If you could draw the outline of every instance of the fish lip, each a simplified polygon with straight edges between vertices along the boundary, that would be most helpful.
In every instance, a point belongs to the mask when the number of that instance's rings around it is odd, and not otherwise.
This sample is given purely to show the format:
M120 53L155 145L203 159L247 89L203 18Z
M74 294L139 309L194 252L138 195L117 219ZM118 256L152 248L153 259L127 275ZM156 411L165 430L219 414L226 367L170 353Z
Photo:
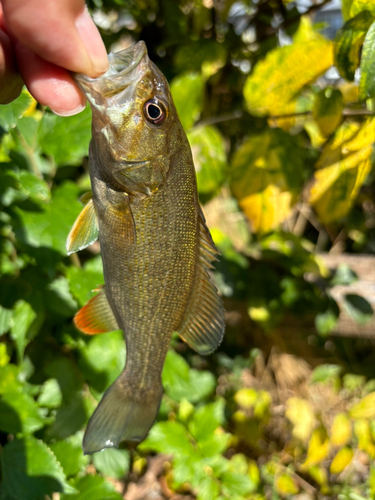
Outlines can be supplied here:
M92 78L86 75L79 73L72 74L74 79L80 88L85 94L93 107L103 106L105 102L113 99L121 101L124 91L134 82L140 79L147 69L149 62L146 44L142 40L137 43L117 53L110 53L108 56L109 64L109 68L106 73L96 78Z
M78 83L92 83L100 81L100 80L115 79L121 78L131 72L137 67L144 56L147 55L147 48L144 41L139 41L139 42L125 49L115 53L111 52L108 56L109 64L109 68L106 73L96 78L92 78L81 73L75 73L73 76Z

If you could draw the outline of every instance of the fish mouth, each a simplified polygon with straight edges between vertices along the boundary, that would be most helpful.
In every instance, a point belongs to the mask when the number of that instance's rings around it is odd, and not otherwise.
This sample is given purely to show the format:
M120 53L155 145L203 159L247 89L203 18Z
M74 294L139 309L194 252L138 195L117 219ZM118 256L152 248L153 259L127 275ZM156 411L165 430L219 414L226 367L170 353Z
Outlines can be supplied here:
M90 103L94 107L100 107L114 99L117 101L116 104L120 104L126 100L126 96L122 95L127 88L134 82L139 80L146 71L149 63L147 52L146 42L140 41L134 45L116 53L110 53L108 56L109 64L109 68L106 73L97 78L92 78L82 74L74 74L73 76L76 82L86 95Z

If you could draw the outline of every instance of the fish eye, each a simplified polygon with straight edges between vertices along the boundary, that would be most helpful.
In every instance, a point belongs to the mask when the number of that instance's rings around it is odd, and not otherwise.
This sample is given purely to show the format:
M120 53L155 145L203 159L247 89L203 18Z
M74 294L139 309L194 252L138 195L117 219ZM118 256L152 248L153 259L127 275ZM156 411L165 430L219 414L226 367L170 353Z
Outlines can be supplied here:
M154 98L147 101L144 105L144 114L147 120L151 123L155 125L161 125L165 121L167 114L164 106L158 99Z

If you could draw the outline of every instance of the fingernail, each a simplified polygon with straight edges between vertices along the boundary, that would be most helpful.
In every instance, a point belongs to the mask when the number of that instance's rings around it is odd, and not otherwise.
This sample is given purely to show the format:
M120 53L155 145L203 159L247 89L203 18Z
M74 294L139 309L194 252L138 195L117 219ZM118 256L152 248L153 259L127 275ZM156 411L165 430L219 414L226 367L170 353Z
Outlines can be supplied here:
M91 60L93 72L88 76L96 77L106 72L109 66L108 59L105 47L98 30L93 21L86 6L83 11L76 20L76 28Z
M84 105L80 105L78 106L72 110L57 111L57 110L52 109L50 110L54 112L53 113L59 116L66 117L72 116L77 114L81 112L85 109L86 106Z

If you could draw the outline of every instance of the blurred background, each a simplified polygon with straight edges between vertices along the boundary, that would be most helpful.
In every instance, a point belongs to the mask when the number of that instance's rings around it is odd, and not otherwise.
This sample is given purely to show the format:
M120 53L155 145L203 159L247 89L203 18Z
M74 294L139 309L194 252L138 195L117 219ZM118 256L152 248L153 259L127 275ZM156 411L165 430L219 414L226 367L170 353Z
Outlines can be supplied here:
M169 81L175 104L191 145L197 173L199 195L210 231L221 255L213 274L226 309L227 332L216 354L201 358L174 336L163 373L164 396L158 419L145 442L135 449L108 450L85 458L80 450L84 427L103 393L123 369L125 357L124 337L119 331L88 338L75 329L71 320L103 281L99 243L67 258L64 241L82 208L79 197L90 190L87 153L91 134L91 113L88 108L78 115L64 119L39 106L25 90L15 102L0 108L0 500L211 500L326 499L355 500L375 498L375 317L375 178L373 145L375 137L375 4L370 0L317 1L259 0L91 0L88 6L109 51L118 51L144 39L151 57Z

